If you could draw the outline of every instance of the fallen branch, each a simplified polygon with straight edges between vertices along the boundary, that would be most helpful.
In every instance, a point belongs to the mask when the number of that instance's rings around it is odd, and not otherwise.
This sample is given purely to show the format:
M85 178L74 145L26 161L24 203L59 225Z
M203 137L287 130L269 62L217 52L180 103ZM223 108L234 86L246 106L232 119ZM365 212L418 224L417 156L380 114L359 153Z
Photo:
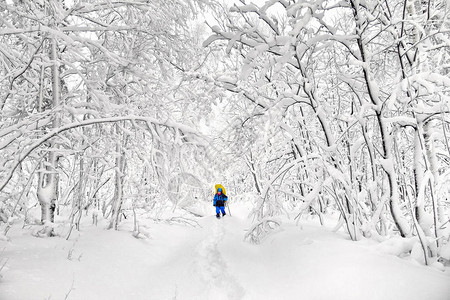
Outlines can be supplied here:
M164 222L168 224L174 224L174 223L191 226L192 227L202 227L197 221L190 219L182 217L172 217L168 219L153 219L156 221L160 222Z
M243 238L253 244L259 244L263 238L267 237L269 234L277 228L280 227L281 223L279 221L271 219L263 219L251 227L247 232Z

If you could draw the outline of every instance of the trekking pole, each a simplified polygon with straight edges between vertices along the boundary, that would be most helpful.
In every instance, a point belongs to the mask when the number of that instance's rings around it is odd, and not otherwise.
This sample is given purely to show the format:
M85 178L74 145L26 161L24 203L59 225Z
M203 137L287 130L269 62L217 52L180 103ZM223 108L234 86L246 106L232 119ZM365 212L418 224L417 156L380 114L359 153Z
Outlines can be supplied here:
M225 202L229 212L230 218L232 216L231 213L228 203L228 201Z

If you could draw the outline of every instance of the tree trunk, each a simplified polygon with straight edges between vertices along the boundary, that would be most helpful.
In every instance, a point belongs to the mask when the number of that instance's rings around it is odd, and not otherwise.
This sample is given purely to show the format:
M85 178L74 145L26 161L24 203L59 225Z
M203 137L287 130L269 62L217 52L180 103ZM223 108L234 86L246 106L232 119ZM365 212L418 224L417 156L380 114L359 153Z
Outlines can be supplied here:
M116 144L116 151L115 168L116 172L115 179L115 192L113 201L112 206L112 213L110 223L108 229L114 228L116 231L118 228L119 220L121 208L123 201L123 186L125 166L125 155L123 151L122 146L120 139ZM116 133L119 135L118 125L116 125Z
M435 222L436 228L439 227L437 223L441 223L445 221L444 205L440 204L439 198L436 194L436 183L439 182L439 174L437 168L438 164L437 161L435 148L434 141L432 137L433 126L432 125L433 120L430 120L424 123L423 130L425 154L427 159L429 169L432 175L432 180L428 183L430 183L430 189L431 195L433 202L433 212L435 216Z
M359 49L360 59L365 64L362 67L364 78L371 104L375 106L376 121L377 121L380 132L382 147L381 155L382 157L382 163L381 165L387 177L389 185L389 206L392 218L401 236L405 237L410 235L410 231L402 213L400 205L400 199L398 190L397 175L395 168L395 161L393 155L393 142L388 129L388 125L382 114L382 104L379 98L379 89L373 78L371 77L369 65L370 59L368 59L362 34L363 30L361 26L367 20L363 20L360 11L360 5L358 1L352 1L350 2L353 9L356 31L359 35L357 38L357 44Z
M50 144L51 150L48 152L44 170L39 171L39 183L37 191L37 195L41 208L41 222L45 224L54 222L54 216L58 191L59 178L57 170L58 160L58 154L54 151L58 146L54 139ZM52 62L52 104L53 108L57 107L60 103L60 78L58 58L57 42L54 37L51 41L50 57ZM53 119L52 128L56 128L60 127L61 120L56 111ZM46 234L51 235L53 230L49 230Z

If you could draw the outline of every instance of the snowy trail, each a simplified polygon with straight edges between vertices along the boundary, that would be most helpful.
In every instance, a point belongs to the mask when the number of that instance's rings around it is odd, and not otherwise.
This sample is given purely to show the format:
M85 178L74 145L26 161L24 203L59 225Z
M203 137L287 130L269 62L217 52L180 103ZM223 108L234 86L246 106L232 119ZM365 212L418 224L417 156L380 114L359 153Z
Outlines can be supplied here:
M450 300L450 270L443 272L391 255L381 253L370 243L350 242L345 235L335 233L314 224L304 224L302 228L286 222L279 231L266 238L261 245L252 245L242 240L243 236L251 221L234 216L219 220L212 216L197 219L201 227L149 223L151 238L140 240L131 236L132 224L122 224L121 231L110 231L87 225L68 242L63 238L38 239L17 228L11 230L11 242L0 242L0 249L5 248L3 255L8 261L6 268L0 275L0 300L60 300L121 300L125 299L142 300L293 300L361 300ZM69 251L74 255L68 260Z
M207 299L222 299L239 300L243 299L245 293L244 289L235 278L228 270L227 264L218 248L225 235L225 220L218 220L212 224L210 232L207 236L206 239L201 242L197 249L198 256L196 261L197 269L201 276L207 288L205 294Z

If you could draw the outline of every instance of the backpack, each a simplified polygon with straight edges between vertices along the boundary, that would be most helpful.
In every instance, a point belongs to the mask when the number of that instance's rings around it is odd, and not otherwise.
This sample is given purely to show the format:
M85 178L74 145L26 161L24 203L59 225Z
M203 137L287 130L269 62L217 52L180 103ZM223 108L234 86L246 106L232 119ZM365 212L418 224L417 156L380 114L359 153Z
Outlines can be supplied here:
M215 187L215 193L216 195L219 188L223 189L222 190L222 192L226 197L226 191L224 187L220 184L216 184Z

